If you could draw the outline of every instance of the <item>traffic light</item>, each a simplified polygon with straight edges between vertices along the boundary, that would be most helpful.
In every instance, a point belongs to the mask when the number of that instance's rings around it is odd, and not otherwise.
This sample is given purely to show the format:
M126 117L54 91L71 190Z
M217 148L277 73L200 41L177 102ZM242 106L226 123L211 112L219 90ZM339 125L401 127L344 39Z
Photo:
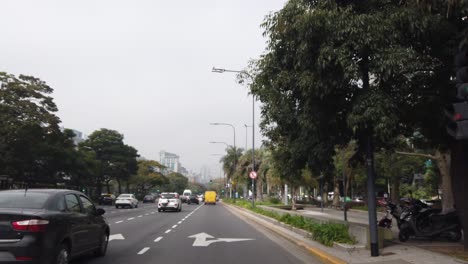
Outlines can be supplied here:
M450 122L447 127L447 132L453 137L457 140L463 140L468 139L468 43L465 42L461 45L457 54L455 58L456 74L456 83L457 93L455 101L449 109L447 109L446 113L450 120Z

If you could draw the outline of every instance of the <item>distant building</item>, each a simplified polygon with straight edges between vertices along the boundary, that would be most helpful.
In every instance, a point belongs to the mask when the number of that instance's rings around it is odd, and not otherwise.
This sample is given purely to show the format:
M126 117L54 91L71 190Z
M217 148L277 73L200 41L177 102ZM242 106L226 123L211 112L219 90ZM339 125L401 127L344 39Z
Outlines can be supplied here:
M160 164L164 165L166 167L165 172L165 173L176 172L180 173L180 168L181 168L179 160L180 157L178 155L164 151L163 149L161 152L160 150Z
M74 132L75 136L73 138L74 145L76 146L80 143L86 140L86 136L80 131L73 129L68 129ZM60 129L63 133L63 131L68 128L61 127Z

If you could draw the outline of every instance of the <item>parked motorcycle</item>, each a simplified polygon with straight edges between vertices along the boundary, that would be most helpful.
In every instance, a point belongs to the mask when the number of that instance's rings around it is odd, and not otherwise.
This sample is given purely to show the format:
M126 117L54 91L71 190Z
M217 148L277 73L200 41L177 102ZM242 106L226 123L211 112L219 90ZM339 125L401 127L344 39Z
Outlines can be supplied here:
M426 204L419 200L415 199L404 199L403 202L404 206L397 205L389 202L387 206L387 213L379 222L379 226L387 228L392 228L392 219L395 218L399 229L399 240L403 242L407 241L410 236L435 238L438 237L445 237L454 242L461 240L461 228L456 211L451 212L444 214L440 214L440 210L431 208Z
M431 208L419 200L414 199L411 205L406 209L404 209L400 215L399 234L399 240L403 242L407 241L410 236L433 238L444 237L454 242L459 241L462 235L458 216L455 210L444 214L440 214L441 210Z

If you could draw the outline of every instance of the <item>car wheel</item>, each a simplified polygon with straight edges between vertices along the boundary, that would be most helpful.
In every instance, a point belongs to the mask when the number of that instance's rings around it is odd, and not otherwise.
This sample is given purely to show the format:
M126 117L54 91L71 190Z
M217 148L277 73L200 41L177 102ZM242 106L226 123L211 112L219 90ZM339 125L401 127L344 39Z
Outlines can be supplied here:
M102 257L106 255L106 253L108 245L108 238L109 238L108 234L104 232L101 237L100 243L100 247L96 250L95 255L97 257Z
M158 212L161 212L161 209L158 209Z
M451 231L450 230L448 239L452 242L457 242L461 239L462 235L461 231L459 230L455 230L457 231Z
M119 209L119 206L118 205L114 206L117 208L115 209Z
M58 250L57 254L55 258L55 264L68 264L69 262L69 247L65 244L61 244Z
M135 208L138 208L138 204L136 204Z
M178 210L178 212L181 212L182 208L181 206Z

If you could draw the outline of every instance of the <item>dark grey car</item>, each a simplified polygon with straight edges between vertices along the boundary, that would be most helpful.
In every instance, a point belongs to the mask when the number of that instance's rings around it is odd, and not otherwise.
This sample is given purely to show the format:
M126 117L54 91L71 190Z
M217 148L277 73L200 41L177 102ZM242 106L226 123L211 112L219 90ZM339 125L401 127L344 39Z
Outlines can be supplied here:
M102 215L106 212L102 209L96 209L94 205L86 195L80 192L69 190L41 189L31 189L27 190L14 190L0 191L0 263L26 263L57 264L68 263L73 257L87 253L94 253L97 257L106 255L109 233L109 227Z

